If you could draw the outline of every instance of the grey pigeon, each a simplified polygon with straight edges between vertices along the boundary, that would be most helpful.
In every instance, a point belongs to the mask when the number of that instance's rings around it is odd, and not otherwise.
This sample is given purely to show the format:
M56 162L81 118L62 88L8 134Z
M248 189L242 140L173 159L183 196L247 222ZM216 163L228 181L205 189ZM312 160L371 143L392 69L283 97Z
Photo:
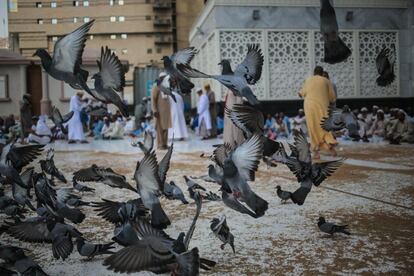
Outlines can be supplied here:
M126 180L125 176L117 173L110 168L98 167L95 163L91 167L79 170L73 174L73 178L75 181L103 183L113 188L128 189L132 191L137 192L137 190L129 184Z
M88 257L88 260L90 260L94 258L94 257L98 255L112 254L115 253L110 250L114 249L113 242L105 244L97 244L87 243L83 237L78 237L76 240L77 247L78 253L82 256Z
M147 210L143 204L141 198L138 199L130 200L126 202L121 202L113 201L103 198L101 202L92 202L91 204L93 208L97 211L99 216L110 222L114 224L119 224L126 220L131 220L135 221L136 218L144 218L147 214ZM120 210L123 209L123 211Z
M125 118L129 116L128 107L121 98L119 94L123 89L125 85L125 71L122 64L117 56L106 46L105 49L101 46L101 54L100 59L98 62L99 72L93 75L95 90L98 95L98 99L105 103L112 103L117 106L117 107Z
M162 79L162 81L157 80L156 83L161 92L169 96L176 102L176 98L174 94L172 93L173 91L173 87L175 83L171 78L169 74Z
M233 193L224 191L226 190L222 190L222 200L225 205L230 208L240 213L249 215L250 216L254 218L258 218L260 216L254 212L241 203L238 198L235 197Z
M161 195L164 189L163 186L164 183L161 180L159 174L159 167L157 162L156 157L154 152L150 152L145 155L141 162L137 162L136 170L134 176L141 198L145 207L151 210L151 222L152 226L162 229L166 228L171 223L169 219L162 208L158 197Z
M51 234L52 240L52 248L53 256L57 259L61 258L64 260L72 253L73 249L73 243L72 238L78 238L82 236L82 235L77 229L70 225L64 224L58 222L53 226L48 225L49 230Z
M68 122L72 117L74 113L75 112L71 111L63 116L61 115L60 111L57 107L53 106L51 112L51 117L50 117L56 127L57 127L65 134L67 134L67 128L64 124Z
M66 202L67 205L70 206L74 207L85 206L89 206L90 204L90 202L86 202L81 200L82 199L74 198L69 198Z
M290 199L291 199L292 195L292 193L288 191L285 191L281 189L280 185L277 185L276 188L277 190L277 194L280 199L281 199L282 203L284 203Z
M299 205L303 205L308 194L311 191L312 185L318 186L329 176L343 163L344 159L339 159L339 160L316 163L312 163L310 148L310 146L303 132L301 131L297 131L294 136L295 141L292 147L292 154L288 157L283 147L280 148L284 159L282 161L295 175L301 186L292 194L291 198L293 202Z
M33 182L34 168L27 168L20 176L23 182L29 188L24 188L19 185L15 184L12 185L12 191L13 197L18 204L23 207L27 205L30 209L35 210L35 209L30 200L30 188L34 186Z
M113 212L117 209L113 208L104 210L107 214L103 213L103 217L108 220L112 220L112 222L116 224L114 231L114 237L111 239L123 246L129 246L134 244L138 242L139 238L135 230L134 225L135 222L140 221L140 219L137 206L133 203L126 202L128 203L120 205L117 211L117 218ZM108 218L104 217L108 215ZM145 218L141 220L146 220Z
M67 219L73 223L77 224L82 223L86 216L83 212L76 208L71 208L65 203L64 203L60 201L56 201L52 198L53 205L47 205L45 206L51 214L57 217L63 218Z
M166 153L159 163L158 166L158 173L161 181L163 187L165 185L167 173L170 167L170 163L173 151L173 142L168 149Z
M73 187L75 189L80 192L94 192L95 190L96 189L92 188L86 186L79 183L74 179L72 179Z
M345 128L346 126L342 116L342 109L332 107L328 107L328 116L323 118L322 117L321 124L320 124L323 129L327 131L339 131Z
M0 259L4 260L8 263L12 264L12 265L20 275L48 276L38 264L29 257L25 255L23 249L15 246L5 245L0 245ZM18 274L5 274L5 270L2 268L0 271L0 275L16 275Z
M200 185L188 177L188 176L185 175L183 176L186 182L187 187L192 189L193 190L198 190L207 191L204 187Z
M84 111L90 116L93 117L93 116L100 117L104 117L109 115L107 108L104 106L96 106L88 105L85 109Z
M176 185L173 181L170 181L170 183L165 182L164 185L164 194L168 199L175 200L179 200L184 204L188 204L188 202L185 197L183 192L180 187Z
M220 219L218 218L214 218L211 222L210 228L216 237L217 237L224 243L219 247L223 250L224 250L224 246L229 243L233 251L233 253L235 253L234 240L234 235L231 233L226 221L226 217L223 215Z
M324 45L324 62L332 64L338 63L343 61L347 59L351 54L350 50L338 35L338 26L335 11L331 4L330 5L330 0L321 0L320 19L320 31L323 37Z
M82 56L88 32L94 23L94 19L84 24L69 34L61 38L55 43L54 48L53 56L52 58L45 49L37 49L33 56L37 56L40 57L42 66L49 75L58 80L65 82L75 89L82 89L89 93L91 96L96 97L96 93L92 92L87 85L88 71L81 69L80 66L82 63Z
M47 156L45 160L40 160L39 162L41 166L42 171L52 176L52 182L54 177L55 177L64 183L67 183L67 181L65 177L62 172L59 171L54 162L54 148L53 150L52 148L48 150Z
M188 66L196 53L195 47L189 47L178 51L170 56L164 56L162 59L164 64L164 68L168 75L175 85L178 91L184 94L190 94L192 89L194 88L194 84L185 77L179 69L178 71L178 66Z
M248 45L247 54L244 60L239 64L234 72L232 71L229 60L223 60L218 64L223 66L222 75L209 75L201 72L184 64L178 64L177 67L185 76L192 78L211 78L218 81L227 88L231 90L236 96L245 97L251 105L256 106L260 104L249 85L254 85L259 80L261 76L264 59L263 55L258 45Z
M383 46L383 47L379 53L376 58L376 64L377 70L379 75L376 81L377 84L382 87L389 86L395 79L394 67L396 58L396 56L395 45L392 50Z
M318 226L319 228L322 232L330 234L332 237L334 234L335 233L343 233L347 235L348 235L352 234L347 230L348 225L336 225L332 223L326 222L325 218L323 217L319 217L318 222Z
M138 142L134 142L133 141L132 146L136 147L137 146L141 149L144 154L148 154L147 153L152 151L154 144L154 138L151 133L152 132L146 131L144 131L144 139L143 143L139 141Z

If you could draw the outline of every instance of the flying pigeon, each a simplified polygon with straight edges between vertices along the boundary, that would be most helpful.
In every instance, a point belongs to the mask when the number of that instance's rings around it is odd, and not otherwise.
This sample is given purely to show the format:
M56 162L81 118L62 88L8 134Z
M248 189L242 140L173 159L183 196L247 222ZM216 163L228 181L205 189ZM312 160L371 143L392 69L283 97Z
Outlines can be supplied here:
M395 48L394 46L392 51L384 46L383 47L376 58L376 66L378 71L379 77L375 80L378 85L383 87L388 86L395 80L394 68L396 56L395 52Z
M282 203L285 203L287 200L291 199L292 195L292 193L288 191L285 191L281 189L280 185L277 185L276 187L277 191L277 194L280 199L281 199Z
M183 192L180 187L176 185L173 181L170 181L170 183L165 182L164 185L164 194L168 199L173 200L179 200L184 204L188 204L188 202L185 197Z
M72 179L73 188L80 192L94 192L95 190L96 189L92 188L86 186L79 183L74 179Z
M173 142L168 149L166 153L158 165L158 174L161 181L161 185L164 186L166 179L167 173L170 167L170 163L173 151Z
M184 94L190 94L192 89L194 88L194 84L185 77L179 69L178 71L178 66L188 66L193 58L197 52L194 47L189 47L178 51L170 56L164 56L162 59L164 64L164 68L167 73L179 91Z
M88 32L94 23L94 19L84 24L69 34L61 38L55 43L54 48L53 56L52 58L45 49L37 49L33 56L38 56L41 60L42 67L49 75L58 80L65 82L75 89L82 89L89 93L92 97L94 95L87 85L88 71L81 69L80 66L82 63L82 56Z
M166 75L162 80L163 81L156 81L156 83L161 92L169 96L176 102L176 98L174 94L172 93L174 88L175 81L171 79L170 75Z
M185 64L178 64L177 67L186 77L193 78L211 78L218 81L233 92L235 96L245 97L251 105L258 106L260 103L249 86L257 83L261 76L264 58L258 44L248 45L247 54L244 60L239 64L233 73L229 60L223 60L218 64L223 66L222 75L209 75L201 72Z
M24 253L23 249L15 246L5 245L0 245L0 259L4 260L8 263L12 264L12 265L20 275L29 275L44 276L48 276L39 265L39 264L29 257ZM16 275L18 274L6 274L6 270L2 267L0 270L0 275Z
M63 116L61 114L58 108L54 106L53 105L51 112L51 119L56 127L57 127L65 134L67 134L67 127L64 126L64 124L68 122L72 117L74 113L75 112L71 111Z
M20 206L24 207L27 205L30 209L35 210L35 209L30 200L30 188L34 187L33 178L34 172L34 168L27 168L21 175L20 173L20 177L25 185L29 188L24 188L19 185L15 184L12 185L12 194L14 199Z
M220 219L218 218L214 218L211 222L210 228L216 237L217 237L224 243L219 247L223 250L224 250L224 246L229 243L235 255L234 239L234 235L231 233L226 221L226 217L223 215Z
M154 138L151 133L152 132L146 131L144 131L144 139L143 143L139 141L138 142L134 142L133 141L132 146L136 147L137 146L141 149L144 154L146 154L152 151L154 144Z
M44 160L40 160L39 162L41 166L42 171L52 176L52 182L54 177L55 177L64 183L67 183L67 181L64 175L59 170L56 166L54 162L54 149L50 148L47 153L47 158Z
M337 108L329 107L328 112L328 116L323 118L322 119L320 124L323 129L327 131L339 131L345 128L346 126L342 116L342 109Z
M95 210L99 213L97 214L109 222L114 224L118 224L122 223L123 219L122 215L125 213L125 220L127 219L135 221L135 218L144 218L148 211L143 204L141 198L138 199L130 200L126 202L121 202L113 201L106 199L102 199L102 202L92 202L91 204ZM124 212L120 211L123 208Z
M76 237L76 242L78 253L82 256L88 257L88 260L92 260L94 257L98 255L112 254L115 253L110 250L115 248L113 247L114 242L112 242L105 244L94 244L85 242L85 240L82 236L77 238Z
M117 56L106 46L105 49L101 46L101 54L100 59L98 62L99 72L93 75L95 90L97 95L96 98L101 101L105 103L112 103L117 106L120 111L124 117L129 117L128 107L121 98L118 93L122 91L122 90L125 85L125 72L123 68L122 64Z
M332 237L334 234L335 233L343 233L347 235L348 235L352 234L347 230L348 225L336 225L332 223L326 222L325 218L323 217L319 217L318 224L319 229L323 232L326 233L330 234Z
M338 26L335 11L331 4L329 0L321 0L320 19L320 32L322 33L324 44L324 62L331 64L339 63L347 59L351 54L350 50L338 35Z
M188 176L185 175L183 176L186 182L187 187L192 189L193 190L198 190L207 191L204 187L200 185L188 177Z

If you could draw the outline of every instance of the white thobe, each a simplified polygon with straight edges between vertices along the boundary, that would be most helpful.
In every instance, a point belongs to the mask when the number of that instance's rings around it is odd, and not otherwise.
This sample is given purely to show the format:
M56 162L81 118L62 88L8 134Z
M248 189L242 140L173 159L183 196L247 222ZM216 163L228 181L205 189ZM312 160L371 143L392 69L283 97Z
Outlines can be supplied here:
M70 111L73 111L74 113L71 119L69 120L68 125L68 139L71 140L81 140L79 141L85 140L85 134L84 136L83 126L81 121L80 114L81 111L83 106L81 102L79 96L75 95L71 97L70 104Z
M183 99L179 93L178 95L178 93L174 91L172 92L176 99L176 103L171 97L169 97L170 103L170 107L172 124L172 128L169 129L168 135L170 139L173 137L179 139L184 138L188 138L187 126L186 125L184 114L184 103Z
M199 124L199 128L200 127L203 119L207 130L211 130L212 127L210 114L209 109L209 102L208 97L207 95L203 93L200 97L197 108L197 112L199 116L198 120Z

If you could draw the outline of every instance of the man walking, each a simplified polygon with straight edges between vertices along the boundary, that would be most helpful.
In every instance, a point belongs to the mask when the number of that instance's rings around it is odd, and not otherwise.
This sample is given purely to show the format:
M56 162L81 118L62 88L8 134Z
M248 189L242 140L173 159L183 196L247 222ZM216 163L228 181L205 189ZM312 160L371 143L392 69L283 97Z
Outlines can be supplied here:
M82 102L83 92L79 91L76 94L71 97L70 104L70 111L73 111L74 113L71 119L69 120L68 125L68 142L69 144L74 143L79 140L82 143L87 143L85 136L81 119L81 113L83 106Z
M211 121L211 127L212 125L210 137L214 139L217 135L217 109L215 95L214 91L212 91L210 86L211 85L207 84L204 86L209 102L209 109Z
M155 118L156 137L157 143L157 148L163 150L167 149L168 137L168 129L171 128L171 116L170 105L169 100L167 95L161 92L157 84L160 84L167 75L165 72L161 72L158 79L154 85L152 89L151 96L151 103L153 114Z

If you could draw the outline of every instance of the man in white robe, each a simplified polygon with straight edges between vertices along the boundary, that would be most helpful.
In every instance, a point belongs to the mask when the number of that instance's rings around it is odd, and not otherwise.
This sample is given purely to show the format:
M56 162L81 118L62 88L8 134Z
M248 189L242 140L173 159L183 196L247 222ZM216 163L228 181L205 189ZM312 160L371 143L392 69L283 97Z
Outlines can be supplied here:
M40 116L36 124L36 127L34 124L32 127L32 133L29 134L28 138L28 142L32 143L36 143L44 145L50 143L51 141L52 133L50 129L47 125L46 122L47 117L45 116Z
M211 118L209 110L209 102L207 94L203 92L201 88L199 88L196 93L200 96L197 108L197 112L199 117L198 119L199 123L198 131L203 140L206 139L210 138L211 134L212 125L211 122Z
M172 93L175 97L176 98L176 102L170 97L169 96L171 114L172 126L172 128L169 128L169 132L168 135L169 139L173 139L172 138L182 141L189 137L188 136L187 128L184 115L184 103L183 99L181 95L175 91L172 91Z
M71 97L69 110L74 112L74 113L71 119L69 120L68 125L68 143L76 143L74 142L79 141L82 143L87 143L84 132L83 127L81 120L81 111L84 106L81 100L83 96L83 92L78 92L73 96Z

